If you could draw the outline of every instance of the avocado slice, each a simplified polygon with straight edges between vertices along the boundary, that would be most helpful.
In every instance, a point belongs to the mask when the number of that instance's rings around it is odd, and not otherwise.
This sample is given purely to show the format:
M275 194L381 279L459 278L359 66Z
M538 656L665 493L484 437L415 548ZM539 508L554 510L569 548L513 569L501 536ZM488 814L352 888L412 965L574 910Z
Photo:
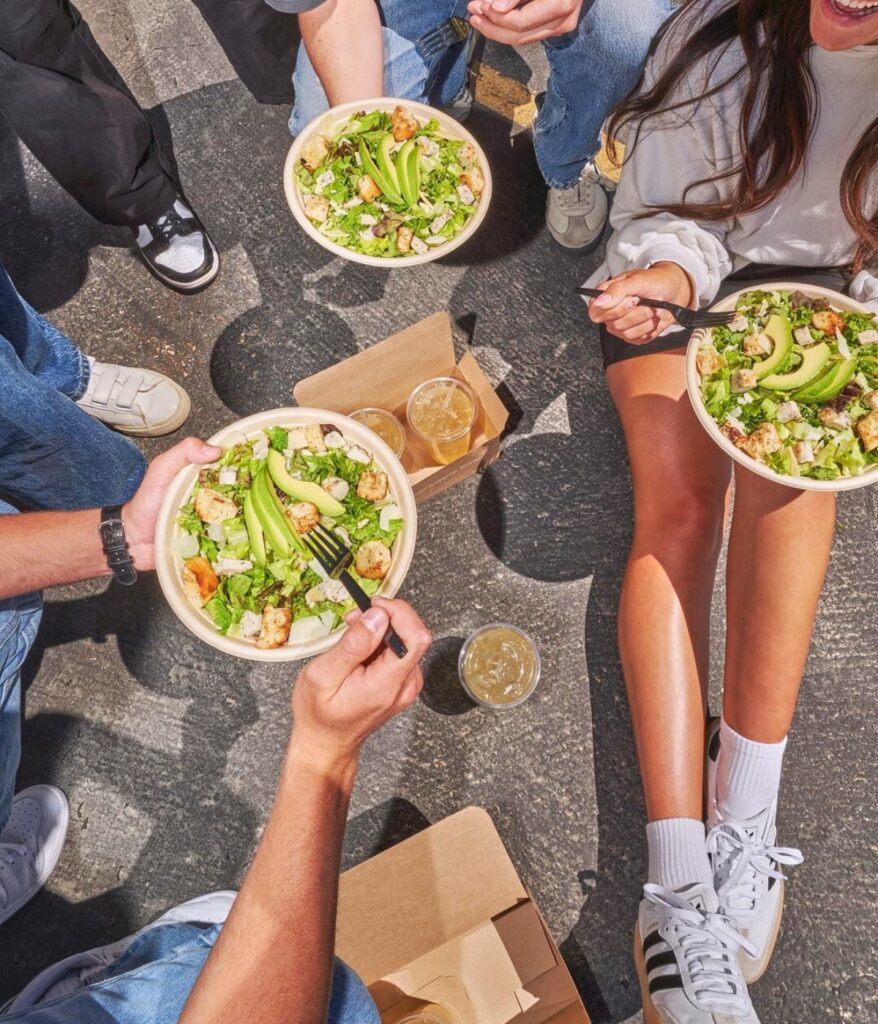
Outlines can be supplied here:
M801 364L793 371L783 374L773 374L760 380L760 386L772 390L788 392L803 387L817 378L825 369L832 355L829 345L825 341L808 348L804 351Z
M377 150L377 163L381 172L397 194L401 194L401 184L392 152L394 143L393 134L387 133L381 138Z
M272 495L272 486L265 470L260 470L251 487L254 509L275 554L283 559L290 556L293 546L292 532L282 512L278 509L276 495Z
M248 490L245 495L243 505L243 512L250 545L250 550L254 561L260 564L266 564L266 552L264 531L257 515L253 499L252 492Z
M754 364L753 369L758 380L776 374L787 358L793 347L793 336L790 322L787 318L778 314L772 314L765 326L764 331L771 339L773 343L772 352L763 360Z
M371 177L384 195L391 203L399 204L403 202L402 197L394 187L392 182L389 182L377 165L369 152L364 140L360 138L359 150L363 171Z
M268 454L268 468L271 478L279 489L297 501L310 502L323 514L335 517L343 516L346 508L317 483L295 479L287 471L283 454L273 449Z
M830 365L829 369L814 381L794 393L792 397L798 401L810 403L822 403L834 398L848 384L855 374L857 365L856 359L852 357Z
M416 178L418 166L417 162L416 143L411 139L406 141L397 154L396 165L400 187L403 197L409 206L415 205L418 197L418 191ZM412 158L413 153L415 157L414 162Z

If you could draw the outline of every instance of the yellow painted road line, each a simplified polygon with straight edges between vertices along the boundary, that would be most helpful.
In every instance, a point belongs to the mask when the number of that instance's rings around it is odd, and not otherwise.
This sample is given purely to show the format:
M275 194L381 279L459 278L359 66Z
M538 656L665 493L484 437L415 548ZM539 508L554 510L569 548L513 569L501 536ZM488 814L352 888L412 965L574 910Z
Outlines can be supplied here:
M526 129L532 127L537 111L535 97L528 87L485 64L476 63L472 66L475 77L475 101L508 120L517 127ZM604 145L595 160L601 173L611 181L617 182L619 178L619 170L610 160ZM623 149L619 146L620 156Z

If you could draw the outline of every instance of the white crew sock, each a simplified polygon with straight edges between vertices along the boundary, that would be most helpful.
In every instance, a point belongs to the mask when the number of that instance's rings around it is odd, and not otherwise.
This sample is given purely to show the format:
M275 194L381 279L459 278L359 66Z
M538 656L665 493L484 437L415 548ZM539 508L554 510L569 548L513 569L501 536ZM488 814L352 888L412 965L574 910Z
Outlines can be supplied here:
M786 738L778 743L760 743L741 736L722 718L720 728L720 747L717 770L717 799L724 812L737 819L748 820L764 810L776 799L779 789L783 757L786 745Z
M649 851L648 881L673 890L695 883L713 884L713 875L705 845L705 827L703 821L687 818L669 818L647 823L647 835Z

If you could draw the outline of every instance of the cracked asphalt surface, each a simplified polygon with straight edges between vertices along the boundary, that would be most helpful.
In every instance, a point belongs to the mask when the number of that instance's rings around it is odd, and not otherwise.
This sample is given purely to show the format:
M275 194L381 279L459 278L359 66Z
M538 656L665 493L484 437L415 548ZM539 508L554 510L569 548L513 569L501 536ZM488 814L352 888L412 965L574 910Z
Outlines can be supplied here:
M215 285L195 298L173 295L148 276L127 247L126 233L91 221L0 125L0 254L25 296L96 358L152 366L178 378L194 399L190 432L208 435L235 417L289 402L292 383L440 309L451 312L458 342L471 344L512 411L501 462L422 506L418 550L404 592L435 630L423 699L371 742L364 754L345 849L346 867L470 803L487 807L569 963L595 1024L620 1024L640 1019L629 934L645 869L643 809L615 640L615 610L631 523L630 488L621 434L604 385L597 340L572 292L601 258L573 259L554 247L542 224L544 196L528 133L479 108L470 121L494 166L498 194L487 221L473 242L442 263L405 271L376 271L339 262L300 234L284 204L280 175L288 139L285 108L258 106L239 83L192 5L166 0L145 4L82 2L96 35L165 134L172 130L176 160L189 195L223 253L224 269ZM57 958L134 931L172 903L239 883L268 810L289 727L289 692L295 666L263 667L221 656L192 638L169 611L153 578L128 591L98 583L50 591L37 649L28 665L22 784L53 781L70 795L74 818L64 855L46 890L0 930L0 1001ZM842 496L835 549L787 759L780 812L781 842L803 848L807 858L789 886L784 932L770 972L753 991L760 1019L777 1024L876 1021L875 697L878 506L874 489ZM498 715L471 705L456 683L456 652L472 627L494 619L511 620L538 638L544 677L534 699L513 712ZM514 53L488 49L485 61L535 91L546 74L539 48ZM722 665L720 585L715 600L715 681ZM152 456L174 438L145 445Z

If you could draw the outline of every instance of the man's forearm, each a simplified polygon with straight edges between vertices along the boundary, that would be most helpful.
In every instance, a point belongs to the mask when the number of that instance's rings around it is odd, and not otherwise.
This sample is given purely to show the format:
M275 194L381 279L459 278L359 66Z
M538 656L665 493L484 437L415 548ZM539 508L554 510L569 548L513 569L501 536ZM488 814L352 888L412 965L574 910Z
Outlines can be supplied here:
M109 575L109 568L102 547L99 529L100 510L69 512L40 512L0 516L0 599L52 586Z
M339 865L348 805L356 770L356 759L334 764L322 764L298 751L294 738L284 766L274 807L261 842L232 911L184 1009L179 1024L239 1024L244 1020L312 1024L325 1019L331 987Z
M379 11L376 0L327 0L314 10L301 14L299 19L302 36L307 52L331 105L382 96L384 92L384 65L383 42Z

